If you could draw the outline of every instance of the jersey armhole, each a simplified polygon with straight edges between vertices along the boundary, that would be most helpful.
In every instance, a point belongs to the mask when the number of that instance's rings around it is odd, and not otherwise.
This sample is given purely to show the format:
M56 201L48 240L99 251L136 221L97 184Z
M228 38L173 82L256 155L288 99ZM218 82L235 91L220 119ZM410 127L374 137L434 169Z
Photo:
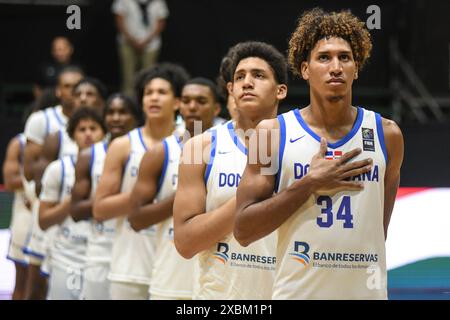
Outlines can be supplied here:
M384 132L382 124L382 119L380 115L381 114L375 113L376 123L377 129L377 133L379 141L384 157L386 165L388 164L387 150L386 148L385 141Z
M208 181L212 167L213 164L216 151L217 137L217 133L216 129L212 130L211 131L211 147L210 156L205 172L204 180L206 185Z
M93 176L93 166L95 158L95 144L91 146L91 155L89 165L89 171L92 178Z
M65 171L64 160L62 159L60 159L61 163L61 177L60 186L59 195L60 201L62 198L64 183Z
M163 183L167 169L169 154L167 139L165 139L163 140L164 150L164 159L163 166L160 178L158 182L158 184L156 194L158 194L159 193Z
M280 137L278 155L278 162L277 166L278 166L277 170L275 183L274 192L277 193L279 192L279 186L282 170L282 164L285 146L286 140L286 127L285 120L282 114L277 117L279 123L280 131Z

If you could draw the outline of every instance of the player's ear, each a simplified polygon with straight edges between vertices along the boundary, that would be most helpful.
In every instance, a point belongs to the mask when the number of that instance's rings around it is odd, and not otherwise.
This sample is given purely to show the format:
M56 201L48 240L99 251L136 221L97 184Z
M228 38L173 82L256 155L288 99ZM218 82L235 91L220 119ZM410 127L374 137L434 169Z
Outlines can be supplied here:
M286 98L287 94L287 89L288 91L287 85L283 84L279 84L278 86L277 84L277 98L278 100L282 100Z
M308 61L303 61L300 66L300 71L303 79L305 80L309 80L309 65Z
M356 67L354 75L354 80L357 80L358 78L358 65L356 62Z
M214 116L216 117L220 114L221 108L221 107L220 103L216 102L214 106Z
M228 82L226 85L227 87L228 95L232 96L232 95L233 89L232 91L233 84L232 82Z

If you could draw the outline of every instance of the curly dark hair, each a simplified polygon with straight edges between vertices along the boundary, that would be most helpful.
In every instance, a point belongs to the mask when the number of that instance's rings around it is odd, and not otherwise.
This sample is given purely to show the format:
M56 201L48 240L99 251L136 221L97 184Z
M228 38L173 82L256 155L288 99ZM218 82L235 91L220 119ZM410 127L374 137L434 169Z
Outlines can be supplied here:
M180 97L183 86L190 77L188 73L182 66L172 63L167 62L163 62L155 65L147 69L145 69L139 72L135 80L135 84L136 98L140 105L141 104L145 87L149 82L156 78L160 78L166 80L170 83L175 97Z
M287 64L284 56L273 46L264 42L252 41L248 41L239 43L233 47L231 53L228 57L230 58L229 65L225 65L224 74L221 76L231 76L231 82L235 81L233 79L237 66L241 60L251 57L256 57L266 61L273 71L274 77L278 84L287 84Z
M318 41L325 38L338 37L347 41L350 45L358 69L360 72L370 56L372 45L370 33L363 22L349 11L333 12L326 12L320 8L314 8L302 14L298 21L297 28L293 33L289 42L288 61L293 74L301 76L300 71L301 63L308 60L310 53L313 49Z
M106 134L107 130L103 120L101 116L98 112L91 108L87 107L80 107L73 113L69 120L67 128L67 132L69 135L69 137L73 139L75 131L79 123L83 120L92 120L100 125L101 128L104 134L105 132Z

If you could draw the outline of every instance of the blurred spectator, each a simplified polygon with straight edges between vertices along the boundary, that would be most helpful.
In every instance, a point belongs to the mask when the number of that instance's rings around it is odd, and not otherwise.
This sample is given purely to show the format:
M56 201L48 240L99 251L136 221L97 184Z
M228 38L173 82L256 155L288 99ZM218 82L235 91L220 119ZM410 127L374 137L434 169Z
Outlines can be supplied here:
M116 23L119 34L118 38L119 46L119 55L121 60L122 76L122 91L129 95L133 94L134 75L137 70L149 67L156 63L161 45L161 40L160 35L164 28L166 19L170 13L164 0L115 0L111 9L115 15Z
M43 90L47 88L54 87L56 84L58 75L64 67L72 64L72 57L74 50L72 43L65 37L59 36L54 38L52 42L51 51L52 61L43 63L39 65L37 74L36 79L36 83L34 87L34 94L35 98L39 98L41 95Z

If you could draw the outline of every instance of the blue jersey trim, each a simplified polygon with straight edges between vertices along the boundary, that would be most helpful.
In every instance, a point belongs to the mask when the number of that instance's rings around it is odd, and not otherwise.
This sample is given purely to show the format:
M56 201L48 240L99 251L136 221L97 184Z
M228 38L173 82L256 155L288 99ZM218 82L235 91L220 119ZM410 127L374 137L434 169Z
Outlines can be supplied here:
M77 157L73 155L71 155L69 156L74 169L75 169L75 168Z
M62 198L64 182L65 172L65 168L63 159L59 160L61 161L62 170L61 171L61 176L60 189L59 194L60 192L60 198L59 196L60 200Z
M60 124L61 126L65 126L66 125L62 120L57 113L56 108L57 107L53 107L52 109L55 116L57 120Z
M278 156L278 170L276 175L275 188L275 192L279 192L279 184L282 172L282 165L285 147L286 139L286 126L284 118L282 114L277 117L279 122L280 130L280 138Z
M212 130L211 131L211 147L210 158L205 171L205 175L204 177L205 185L206 185L209 178L212 167L214 160L216 152L217 140L217 133L216 129Z
M28 262L24 260L20 260L15 258L10 257L12 256L7 255L6 258L7 259L15 263L17 263L21 265L26 267L27 265L28 267Z
M230 136L233 141L233 143L237 146L239 150L245 154L247 157L247 149L241 142L237 136L234 129L233 125L234 124L230 121L227 126Z
M158 194L165 178L165 176L167 169L168 164L169 156L168 144L166 139L163 140L164 150L164 159L163 166L160 178L158 183L157 190L156 194Z
M90 176L93 177L93 166L95 158L95 144L91 146L91 155L89 164L89 168Z
M363 113L364 115L363 108L357 107L357 117L354 125L351 131L344 137L340 140L334 143L328 143L328 147L332 149L339 148L353 138L360 128L363 120ZM315 132L310 129L300 114L299 109L296 109L293 111L299 123L305 131L320 143L320 138Z
M108 143L105 141L103 145L105 153L107 152L108 147Z
M24 247L22 251L23 251L24 254L32 256L41 260L42 260L46 257L44 255L37 253L33 251L26 247Z
M387 150L386 147L385 143L384 132L382 124L382 119L380 115L381 114L375 113L376 123L377 129L377 133L379 140L380 145L383 152L384 157L386 165L388 164Z
M143 139L142 132L142 128L138 128L138 132L139 138L145 151L147 151L147 147Z
M177 134L175 134L175 141L176 139L178 146L180 147L180 151L181 150L183 146L182 145L182 138Z
M44 278L49 278L50 274L45 272L40 269L40 271L39 271L41 276L46 277Z

